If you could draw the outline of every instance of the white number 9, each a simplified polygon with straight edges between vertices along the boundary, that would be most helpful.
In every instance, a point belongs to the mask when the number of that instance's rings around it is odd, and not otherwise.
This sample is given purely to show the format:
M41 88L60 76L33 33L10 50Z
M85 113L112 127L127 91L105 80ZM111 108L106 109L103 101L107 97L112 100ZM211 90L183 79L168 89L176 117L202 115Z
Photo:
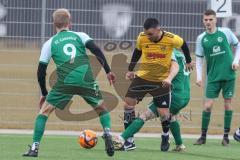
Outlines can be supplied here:
M70 63L74 63L74 61L76 54L76 48L73 44L67 43L69 44L65 44L63 48L63 52L67 55L72 57L71 58Z

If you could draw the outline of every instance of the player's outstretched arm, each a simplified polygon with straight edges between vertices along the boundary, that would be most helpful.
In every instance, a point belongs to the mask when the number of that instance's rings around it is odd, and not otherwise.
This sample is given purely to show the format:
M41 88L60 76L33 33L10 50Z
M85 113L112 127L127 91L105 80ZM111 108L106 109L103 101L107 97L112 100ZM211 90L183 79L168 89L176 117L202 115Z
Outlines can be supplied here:
M86 46L86 48L90 50L97 58L100 63L103 67L107 75L108 80L111 86L114 82L115 84L116 78L116 77L114 73L112 73L110 68L103 53L99 47L93 42L95 41L90 40L92 41L88 41L85 46Z
M232 68L233 70L237 70L239 67L240 53L240 43L238 43L236 47L234 61L233 59Z
M131 61L128 67L128 72L126 73L126 77L124 78L129 79L131 80L134 79L135 76L134 71L133 71L137 63L141 57L142 53L142 51L137 49L138 48L135 48L132 55Z
M190 70L188 71L193 70L193 67L194 65L191 58L189 48L186 42L187 41L184 41L182 47L181 48L184 54L186 61L186 66L187 70Z
M39 108L41 108L42 104L43 104L48 93L46 86L46 76L47 64L39 63L37 73L37 77L41 92L42 96L40 97Z
M172 60L169 74L167 78L163 80L162 84L163 82L163 87L165 87L166 85L166 87L171 85L171 83L174 78L177 74L179 70L179 66L177 62Z
M203 61L203 57L198 57L197 55L196 60L196 67L197 79L197 83L196 81L197 86L202 87L203 87L202 76L202 69Z

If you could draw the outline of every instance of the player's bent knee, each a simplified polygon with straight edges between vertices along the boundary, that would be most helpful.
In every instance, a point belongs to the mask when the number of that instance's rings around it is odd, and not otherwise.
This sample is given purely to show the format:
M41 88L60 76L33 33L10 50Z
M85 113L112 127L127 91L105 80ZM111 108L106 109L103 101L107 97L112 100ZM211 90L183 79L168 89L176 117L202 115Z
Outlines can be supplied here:
M108 112L108 110L103 102L101 105L94 107L94 109L98 115L100 115L104 114Z
M204 108L206 109L203 109L207 112L211 112L213 104L213 101L208 101L204 103Z
M139 116L139 118L143 120L145 122L151 119L153 119L157 116L150 110L147 111Z
M137 100L132 98L126 97L124 103L124 108L129 109L133 109L137 103Z
M162 117L169 116L170 113L168 108L158 108L159 115Z
M212 107L208 107L206 108L205 109L206 112L211 112L212 111Z
M174 122L178 120L177 119L175 115L171 115L170 122Z
M39 112L39 114L45 115L48 116L50 115L52 111L54 111L55 108L51 105L48 103L44 103L44 104Z
M225 98L224 101L224 106L225 110L231 110L233 108L229 105L231 105L231 98Z

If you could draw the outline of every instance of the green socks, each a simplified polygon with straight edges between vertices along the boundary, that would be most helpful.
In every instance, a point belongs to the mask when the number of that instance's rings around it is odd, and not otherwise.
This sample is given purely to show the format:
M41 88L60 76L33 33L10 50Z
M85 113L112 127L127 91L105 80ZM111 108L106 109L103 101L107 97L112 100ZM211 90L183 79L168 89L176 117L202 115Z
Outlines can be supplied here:
M224 119L224 128L231 128L231 123L233 111L231 110L225 110Z
M232 110L225 110L224 119L224 137L227 138L231 127L232 116L233 112Z
M205 138L204 137L206 138L206 136L209 124L211 115L211 112L209 112L203 111L202 114L202 133L201 137Z
M47 116L39 114L36 119L35 124L34 132L33 137L33 142L40 142L42 137L44 133L46 122L48 118Z
M175 122L171 122L170 125L170 129L174 138L176 145L181 145L183 143L182 140L180 130L180 126L178 122L179 121L173 121Z
M144 121L142 119L138 118L136 119L132 122L130 126L128 126L126 130L120 135L126 140L131 137L133 137L133 135L139 131L142 127L144 125Z
M101 126L102 124L103 129L107 129L105 128L111 129L111 122L110 113L108 112L104 112L99 115Z

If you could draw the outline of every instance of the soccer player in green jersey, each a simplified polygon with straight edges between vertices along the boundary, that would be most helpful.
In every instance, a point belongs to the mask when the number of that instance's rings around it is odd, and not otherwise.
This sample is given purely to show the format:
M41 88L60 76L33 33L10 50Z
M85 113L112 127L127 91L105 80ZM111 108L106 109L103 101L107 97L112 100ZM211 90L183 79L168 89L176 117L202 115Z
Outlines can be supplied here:
M74 95L79 95L90 105L95 109L99 116L101 124L104 130L103 137L105 141L105 150L109 156L113 156L114 152L114 149L110 132L111 124L110 115L105 106L99 87L94 78L88 57L86 53L86 48L90 50L98 59L103 67L107 75L107 78L111 85L115 80L115 76L111 71L109 66L101 50L95 44L93 40L86 33L70 31L69 29L71 24L70 20L71 16L67 9L57 9L53 14L53 23L57 33L47 41L44 44L41 51L41 55L39 60L38 73L37 71L39 85L40 85L42 96L39 102L43 103L35 122L33 137L33 143L30 149L22 156L33 157L37 157L39 148L40 142L44 133L46 122L49 116L56 108L63 109L67 105ZM57 81L50 92L47 92L45 80L47 65L52 57L57 69Z
M205 98L204 107L202 115L201 137L193 144L197 145L201 145L206 143L207 132L210 120L211 112L215 98L217 98L221 90L224 100L224 106L225 110L224 119L224 134L222 142L223 147L229 145L229 140L228 135L230 130L233 110L232 112L231 101L234 94L236 71L239 67L240 49L240 45L237 38L229 28L216 27L217 20L215 11L210 9L206 10L203 16L203 23L206 29L206 31L199 35L196 42L196 52L195 50L196 58L197 81L196 83L198 87L203 87L202 74L202 69L203 59L205 56L206 64L206 75ZM232 51L231 46L235 47L235 58L233 55Z
M170 125L170 129L173 135L176 144L176 148L172 150L177 151L183 151L185 150L185 146L183 144L180 131L180 127L179 123L176 118L177 114L181 111L180 110L187 106L188 103L190 99L190 72L186 71L185 65L186 63L185 58L181 52L175 49L174 52L174 56L175 54L176 61L179 67L177 69L173 62L172 63L171 70L178 71L177 74L174 79L169 81L172 83L172 95L171 99L172 99L170 107L171 118ZM121 150L128 150L128 148L124 144L126 140L130 137L131 137L141 129L146 121L155 118L156 116L159 117L158 111L157 110L157 106L152 102L151 102L147 111L142 114L132 122L130 126L118 137L114 140L114 145L116 149Z

